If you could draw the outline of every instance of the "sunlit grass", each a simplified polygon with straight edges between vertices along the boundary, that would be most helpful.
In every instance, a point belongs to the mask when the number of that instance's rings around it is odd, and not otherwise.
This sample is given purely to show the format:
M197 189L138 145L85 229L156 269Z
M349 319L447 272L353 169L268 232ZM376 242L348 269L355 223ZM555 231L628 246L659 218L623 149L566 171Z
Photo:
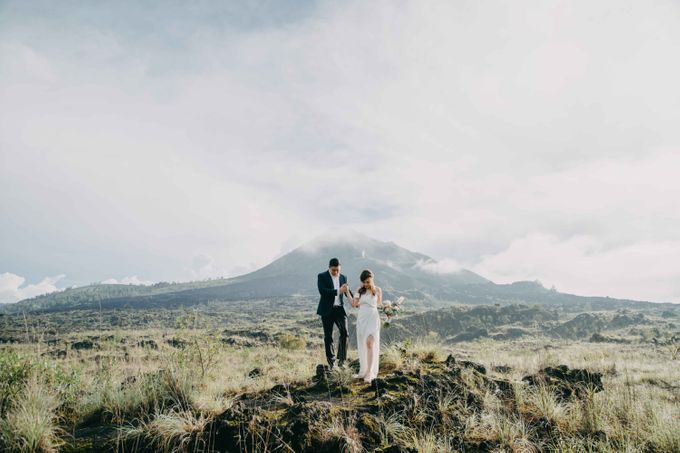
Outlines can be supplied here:
M468 439L492 441L511 451L538 451L542 449L562 451L680 451L680 364L667 349L641 344L601 344L559 341L542 337L503 342L486 340L448 345L438 337L430 336L421 339L384 345L380 356L382 377L397 370L416 373L431 363L443 361L449 354L486 365L490 376L513 380L513 405L484 390L484 378L471 369L461 369L459 378L469 391L479 394L483 404L481 412L451 394L440 393L434 401L413 401L401 413L381 414L376 429L385 446L395 443L424 451L455 451L443 434L426 428L433 418L450 429L459 429ZM141 439L164 451L180 450L201 437L211 420L233 407L242 393L261 392L281 383L285 387L311 382L316 366L325 360L322 346L303 347L298 336L285 337L283 341L252 347L238 347L220 342L217 332L153 329L134 331L119 330L98 340L96 350L69 350L65 359L44 355L46 348L28 344L6 345L3 355L10 349L18 353L30 372L18 385L1 423L2 447L8 451L57 451L63 443L71 441L66 433L83 420L120 428L126 439ZM521 383L522 377L559 364L602 372L606 390L588 393L580 400L560 400L548 386L529 387ZM319 429L324 438L336 441L348 451L361 451L362 439L353 417L335 416ZM538 445L532 420L546 419L560 435L550 445ZM337 368L328 376L332 386L352 387L354 370ZM282 390L271 403L287 407L296 405L290 394ZM166 340L180 337L187 345L173 348ZM140 338L154 341L158 348L137 346ZM499 365L511 368L501 373L492 370ZM72 336L76 341L95 332ZM456 420L453 414L466 414L466 419Z

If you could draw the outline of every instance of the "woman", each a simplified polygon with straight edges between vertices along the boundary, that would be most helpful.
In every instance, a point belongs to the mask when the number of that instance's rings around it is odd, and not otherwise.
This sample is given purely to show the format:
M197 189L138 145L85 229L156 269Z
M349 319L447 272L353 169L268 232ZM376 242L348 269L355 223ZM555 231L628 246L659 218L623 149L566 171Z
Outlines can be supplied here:
M359 277L363 285L358 288L354 295L352 306L359 309L356 327L360 367L359 373L353 377L360 378L369 383L378 376L379 359L380 329L381 323L378 308L382 306L382 293L381 288L375 286L372 271L364 270Z

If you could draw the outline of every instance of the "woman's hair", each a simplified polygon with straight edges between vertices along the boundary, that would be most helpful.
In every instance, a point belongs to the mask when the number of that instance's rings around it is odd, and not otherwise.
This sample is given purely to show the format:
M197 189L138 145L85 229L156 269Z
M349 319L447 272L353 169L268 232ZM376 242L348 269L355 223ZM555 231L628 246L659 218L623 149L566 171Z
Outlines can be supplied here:
M372 272L373 271L371 271L367 269L362 271L360 275L360 279L362 283L363 284L367 279L372 277L374 276ZM358 292L359 292L360 296L364 294L367 290L367 288L366 288L362 285ZM374 283L373 283L370 288L372 295L376 295L376 288Z

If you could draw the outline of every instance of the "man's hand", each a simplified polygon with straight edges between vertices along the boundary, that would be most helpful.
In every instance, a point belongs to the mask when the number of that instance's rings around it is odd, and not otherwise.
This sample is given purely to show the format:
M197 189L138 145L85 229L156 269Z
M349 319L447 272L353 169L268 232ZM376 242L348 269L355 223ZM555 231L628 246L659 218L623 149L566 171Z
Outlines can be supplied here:
M343 293L345 294L349 291L348 284L346 283L342 285L339 290L339 293Z

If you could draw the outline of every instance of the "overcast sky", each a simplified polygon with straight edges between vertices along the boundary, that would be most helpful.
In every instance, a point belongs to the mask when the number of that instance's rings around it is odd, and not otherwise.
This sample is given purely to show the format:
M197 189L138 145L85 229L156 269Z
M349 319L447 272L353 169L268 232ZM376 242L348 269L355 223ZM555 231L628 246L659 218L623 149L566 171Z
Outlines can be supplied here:
M100 281L133 283L231 276L260 267L307 240L341 225L440 259L444 271L463 266L499 283L534 279L568 293L680 302L680 4L677 0L529 1L482 1L476 0L307 2L303 1L177 2L0 1L0 301L9 302L58 288Z

